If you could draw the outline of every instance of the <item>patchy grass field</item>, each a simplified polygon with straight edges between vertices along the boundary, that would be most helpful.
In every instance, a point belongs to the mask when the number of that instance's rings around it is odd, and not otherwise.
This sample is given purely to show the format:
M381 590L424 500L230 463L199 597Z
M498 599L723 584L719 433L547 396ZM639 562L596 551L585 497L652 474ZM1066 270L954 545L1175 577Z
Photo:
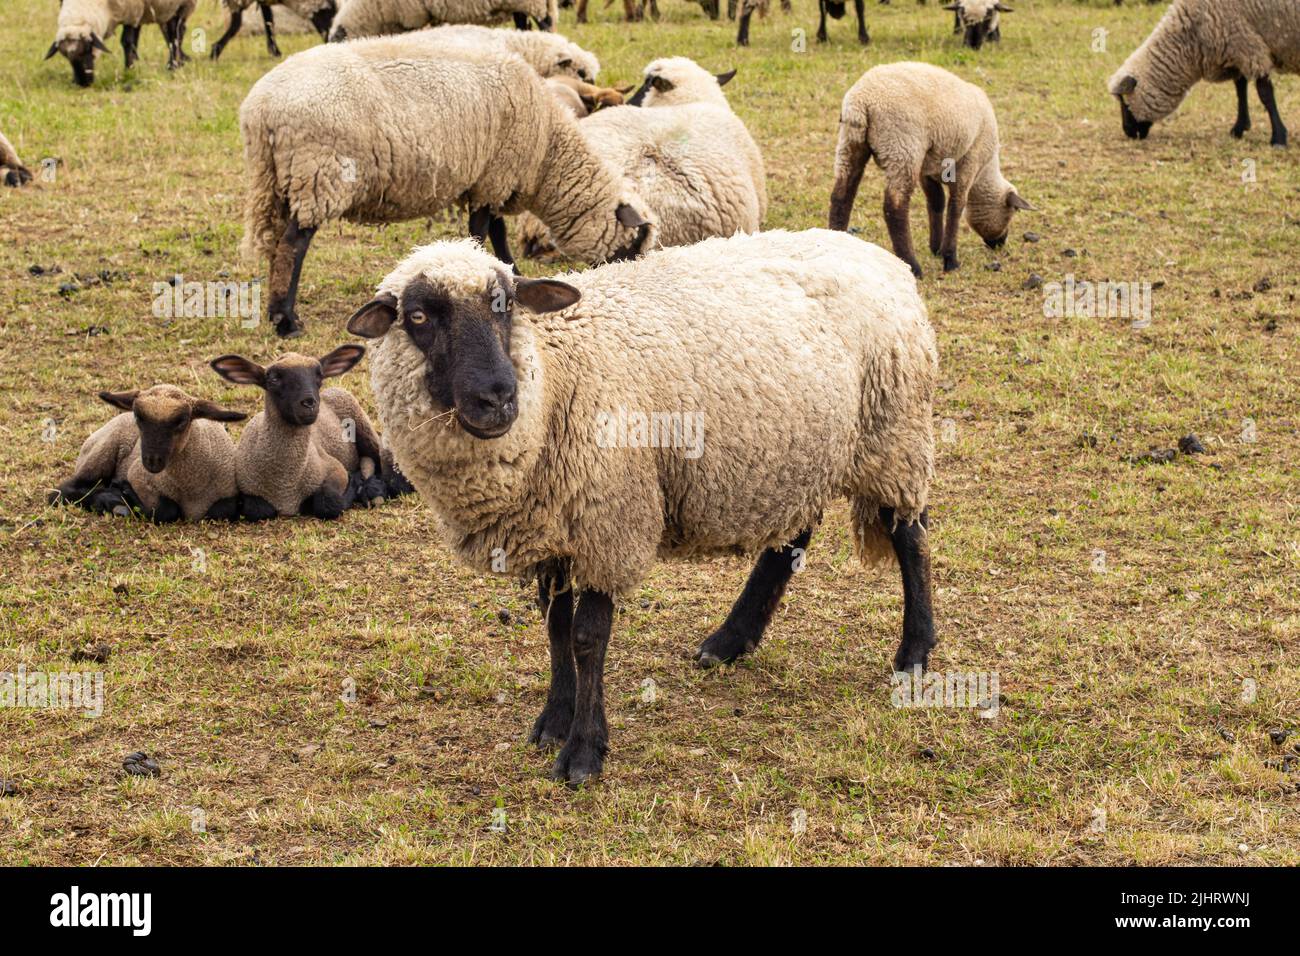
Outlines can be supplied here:
M0 125L30 166L58 156L54 181L0 193L0 563L0 670L104 671L104 715L0 708L0 773L17 792L0 797L0 864L796 863L1017 864L1300 863L1300 771L1267 733L1300 723L1300 256L1300 145L1271 151L1261 108L1245 141L1232 141L1233 88L1203 85L1144 143L1126 141L1104 80L1158 19L1159 8L1037 1L1004 18L1003 43L970 54L935 5L869 5L870 48L857 47L850 20L831 23L831 43L814 44L815 6L755 22L750 50L733 48L734 24L705 21L695 5L665 0L663 23L626 26L593 3L598 23L560 28L601 56L606 82L630 83L652 56L686 53L712 69L740 68L728 92L767 156L772 228L824 225L840 97L871 64L926 59L985 85L1001 117L1004 170L1040 211L1018 217L1006 250L996 256L963 231L961 271L922 280L941 345L940 451L933 505L940 671L997 672L1003 697L997 714L892 708L888 669L902 619L897 574L863 571L851 557L844 509L830 512L759 654L733 668L701 673L687 655L724 615L749 569L741 560L660 567L617 617L607 673L612 750L603 782L575 793L545 779L550 760L522 742L546 694L547 639L528 590L460 570L434 542L428 512L414 500L327 524L295 519L261 527L151 526L43 506L88 433L111 414L93 393L166 381L251 411L259 396L221 383L205 361L230 350L265 361L282 347L269 330L228 319L155 319L153 284L179 272L194 281L251 277L237 259L242 171L236 107L269 61L259 36L236 39L217 66L202 57L169 76L158 30L146 27L136 71L125 76L116 39L92 90L75 89L65 60L40 61L53 36L56 4L16 0L0 33ZM462 231L455 219L382 228L324 227L306 263L300 308L310 334L294 347L321 354L347 338L342 321L412 244ZM1151 325L1135 330L1129 318L1044 317L1044 290L1023 288L1028 276L1153 283ZM877 171L867 172L853 223L864 238L886 244ZM1127 460L1193 432L1208 451L1161 465ZM1282 115L1300 131L1300 77L1278 78ZM142 749L160 761L160 778L123 777L122 757ZM218 5L204 0L191 26L219 36ZM104 643L107 664L74 663L73 651ZM364 370L343 382L370 403ZM922 249L924 205L918 191L913 223ZM807 52L792 52L794 28L807 30ZM286 54L317 41L282 36Z

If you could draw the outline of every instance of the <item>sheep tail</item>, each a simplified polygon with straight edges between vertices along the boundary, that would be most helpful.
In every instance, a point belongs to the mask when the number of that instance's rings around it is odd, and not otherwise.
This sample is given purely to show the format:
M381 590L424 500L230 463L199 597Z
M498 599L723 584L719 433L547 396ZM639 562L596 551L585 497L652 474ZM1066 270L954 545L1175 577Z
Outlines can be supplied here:
M244 124L245 162L247 180L244 215L244 233L239 252L247 262L262 262L270 259L278 238L283 232L288 219L287 203L277 195L277 180L273 148L271 138L266 131L251 128L251 124Z
M864 497L854 497L851 504L851 521L854 549L861 563L868 568L892 566L898 562L890 535L891 530L884 527L879 503Z
M835 162L835 176L829 215L829 229L846 231L849 225L853 204L866 164L870 161L872 153L868 140L867 120L865 113L861 116L841 116Z

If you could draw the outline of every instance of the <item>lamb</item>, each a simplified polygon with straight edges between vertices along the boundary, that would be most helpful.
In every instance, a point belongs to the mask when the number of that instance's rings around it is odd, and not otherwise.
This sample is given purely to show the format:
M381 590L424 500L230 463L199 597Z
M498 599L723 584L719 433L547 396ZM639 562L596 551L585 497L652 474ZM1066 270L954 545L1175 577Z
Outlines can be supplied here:
M217 60L228 43L240 30L244 11L256 2L263 20L268 53L273 57L279 58L282 54L275 40L275 28L272 6L283 5L311 24L325 41L328 37L330 27L337 9L336 0L276 0L270 3L259 0L221 0L231 16L226 31L215 43L210 54L212 60Z
M0 132L0 182L9 187L20 187L32 181L32 173L20 160L13 146L4 135Z
M92 511L125 514L136 508L155 522L209 519L234 520L238 515L235 446L221 423L242 421L247 415L193 397L174 385L160 384L144 390L98 393L102 400L123 411L93 433L82 446L71 476L50 495L50 504L75 504Z
M749 27L751 16L755 10L766 11L767 0L741 0L739 7L737 44L741 46L749 46ZM842 0L818 0L820 20L816 38L819 43L827 42L826 20L828 13L832 19L838 20L844 17L846 10L846 3ZM858 40L863 46L870 43L869 33L865 24L864 0L853 0L854 8L858 23Z
M734 76L734 70L716 77L686 57L655 60L645 68L644 81L628 104L645 104L643 109L628 107L604 110L579 123L580 130L597 153L615 166L648 205L658 223L658 242L664 246L684 245L712 237L759 230L767 209L766 177L761 153L742 121L732 111L720 87ZM539 220L526 214L520 217L519 237L527 255L538 257L554 247Z
M393 36L325 45L294 55L259 79L239 111L249 178L245 209L244 254L271 257L269 317L281 336L302 334L294 303L303 259L317 227L332 219L379 223L426 217L458 202L469 205L471 233L491 237L497 256L511 262L502 215L528 209L541 217L565 253L590 261L634 257L654 243L655 225L644 203L588 145L570 114L552 97L532 68L517 56L430 42L415 36Z
M841 232L759 232L652 252L638 261L608 265L558 279L521 279L470 240L440 242L417 249L379 284L377 297L352 315L348 330L373 340L371 373L378 409L398 464L437 516L439 533L462 560L475 568L537 579L550 639L552 680L546 705L529 738L538 744L564 741L552 774L575 785L600 772L607 747L602 674L615 600L635 588L657 559L763 552L726 622L700 645L696 661L708 667L754 651L829 501L847 496L858 554L866 561L898 558L904 583L903 637L894 662L896 670L924 667L933 644L926 501L933 472L932 400L937 371L936 342L914 279L890 253Z
M545 80L547 89L565 109L569 111L577 120L588 116L590 112L583 100L574 88L560 82L555 78Z
M530 16L542 31L551 31L558 20L556 0L343 0L329 34L330 42L401 33L444 24L490 24L506 13L512 14L516 29L528 30Z
M469 24L455 24L432 28L416 33L411 37L438 43L458 43L466 46L487 47L501 53L513 53L521 57L535 69L539 76L546 78L572 76L590 83L594 82L600 71L599 62L593 54L559 34L551 32L507 30Z
M829 218L830 229L846 230L865 164L874 156L885 177L884 215L894 251L920 278L922 271L913 251L908 221L910 196L918 180L925 193L929 217L931 254L942 255L944 272L958 269L957 236L963 212L972 228L991 249L1004 244L1013 212L1033 208L1000 173L998 123L984 90L940 68L925 63L905 62L874 67L863 75L843 98ZM943 186L948 185L946 220Z
M986 40L990 42L1000 42L1000 14L1014 11L997 0L958 0L943 6L944 10L954 12L954 34L964 33L963 41L965 46L978 51Z
M1111 77L1108 90L1120 101L1123 132L1130 138L1145 139L1152 125L1173 113L1193 85L1199 81L1221 82L1232 78L1237 92L1238 116L1229 133L1240 139L1251 126L1248 105L1248 83L1253 80L1260 100L1271 120L1271 146L1286 147L1288 134L1278 111L1270 73L1300 73L1300 5L1293 0L1175 0L1146 40Z
M71 63L76 84L85 88L93 84L96 58L99 52L108 52L104 41L120 24L123 28L122 41L126 69L130 69L138 57L138 42L141 24L155 23L160 26L169 49L168 69L178 68L188 59L181 47L188 19L194 9L196 0L62 0L55 39L45 55L46 60L61 52Z
M382 460L381 445L370 420L356 399L343 388L320 389L324 379L344 374L365 356L365 347L347 343L319 359L289 352L265 368L239 355L223 355L209 363L214 370L232 384L260 386L265 392L265 406L244 429L236 454L236 476L241 498L241 516L250 521L304 514L327 520L338 518L356 500L382 502L386 488L375 472Z
M623 105L625 101L624 96L634 87L616 88L599 87L571 76L556 76L547 79L546 83L549 90L579 118L583 118L601 109ZM576 97L578 110L574 108L574 99L562 91L567 91Z

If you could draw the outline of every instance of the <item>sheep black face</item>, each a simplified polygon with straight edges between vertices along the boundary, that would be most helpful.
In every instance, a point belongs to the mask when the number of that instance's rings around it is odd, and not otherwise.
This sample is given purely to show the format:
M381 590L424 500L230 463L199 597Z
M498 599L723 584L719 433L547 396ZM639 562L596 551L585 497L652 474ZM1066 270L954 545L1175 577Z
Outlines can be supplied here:
M1126 136L1131 139L1145 139L1153 125L1152 121L1139 121L1136 117L1126 99L1133 94L1137 86L1137 79L1131 75L1123 78L1112 90L1120 104L1121 110L1122 127Z
M105 391L98 393L102 400L120 409L133 413L140 438L141 461L146 470L155 474L164 471L174 456L185 444L193 420L203 418L224 422L237 422L247 417L242 413L225 409L209 401L193 399L176 386L159 385L142 392L138 390L117 393Z
M348 331L366 338L382 337L396 324L425 357L425 385L434 407L454 412L455 421L472 437L488 440L508 434L518 415L517 380L510 354L513 308L517 304L536 312L558 311L579 301L579 290L555 280L510 279L503 271L490 287L472 298L455 298L422 277L409 282L399 298L385 294L359 309L348 322Z
M45 56L47 60L51 58L57 53L62 53L71 63L75 83L82 87L89 87L94 82L95 60L98 52L106 52L107 48L98 35L92 33L89 39L79 38L69 38L52 43Z
M286 354L265 368L238 355L225 355L213 360L210 366L222 377L235 384L257 385L265 390L267 407L286 423L295 426L309 426L315 423L320 411L320 391L325 378L339 376L351 369L365 355L364 347L350 344L341 346L319 359L294 353Z

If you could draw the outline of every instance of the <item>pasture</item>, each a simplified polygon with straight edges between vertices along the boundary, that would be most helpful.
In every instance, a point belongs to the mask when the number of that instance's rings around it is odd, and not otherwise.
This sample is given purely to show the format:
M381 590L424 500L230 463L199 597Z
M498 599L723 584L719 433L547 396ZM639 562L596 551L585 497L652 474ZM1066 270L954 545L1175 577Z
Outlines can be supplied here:
M1126 140L1105 80L1159 19L1158 6L1032 0L1003 18L1001 43L967 51L936 4L868 4L869 47L857 45L851 13L818 45L810 0L752 23L750 48L736 49L733 22L706 20L696 4L662 0L662 22L620 23L621 8L593 5L587 26L563 10L559 30L600 56L604 85L630 85L654 56L686 54L713 71L739 70L725 92L765 153L772 229L825 226L840 98L866 68L885 61L924 59L985 87L999 115L1003 171L1038 211L1018 214L1005 249L993 253L963 226L960 270L946 275L926 253L921 289L939 338L938 457L931 507L940 672L998 675L997 709L892 707L889 667L902 619L897 571L865 571L851 554L846 508L829 511L758 653L726 668L697 670L689 654L726 614L751 567L743 558L661 566L616 615L606 672L611 748L603 779L574 792L547 779L551 758L523 742L547 692L547 638L530 587L465 571L436 542L430 513L415 498L322 521L154 526L44 505L86 436L112 414L95 392L169 382L251 414L262 397L218 380L207 360L234 351L264 363L286 348L264 321L155 315L156 282L254 278L238 257L243 176L237 109L249 86L272 65L259 35L238 37L215 65L201 55L171 75L158 28L143 29L140 61L128 76L114 39L91 89L77 89L62 57L43 62L58 12L50 0L13 0L0 33L0 128L38 175L33 186L0 194L0 671L102 671L103 713L0 707L0 864L1300 864L1300 737L1270 738L1300 724L1300 145L1270 150L1267 119L1252 94L1253 130L1232 140L1233 86L1203 84L1142 143ZM307 261L299 300L308 335L287 347L319 356L348 339L343 322L412 245L465 233L463 213L436 222L321 228ZM1063 314L1048 302L1055 282L1149 283L1150 315ZM877 170L864 175L852 228L888 249ZM1277 76L1278 107L1300 130L1300 77ZM124 776L122 758L139 750L159 761L159 777ZM224 15L204 0L189 25L215 41ZM374 408L365 363L339 382ZM1144 457L1195 433L1205 454ZM285 55L319 42L315 36L279 36ZM911 220L923 251L924 203L917 194ZM74 656L101 644L110 654L98 664Z

